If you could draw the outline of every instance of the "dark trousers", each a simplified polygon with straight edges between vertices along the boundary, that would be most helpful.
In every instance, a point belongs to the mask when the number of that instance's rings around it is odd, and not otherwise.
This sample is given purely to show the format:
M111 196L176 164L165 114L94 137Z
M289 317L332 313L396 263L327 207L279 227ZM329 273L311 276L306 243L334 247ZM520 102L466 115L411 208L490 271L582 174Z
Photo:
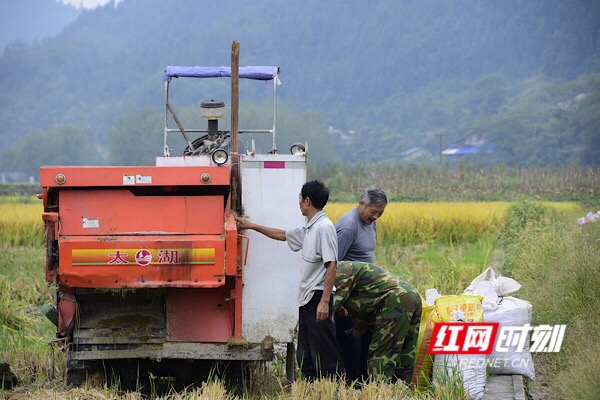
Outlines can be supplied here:
M356 380L365 381L368 379L368 368L367 364L369 353L369 346L371 342L372 331L368 330L362 335L355 336L353 333L349 332L354 326L355 322L353 318L349 316L343 316L337 313L335 317L336 331L336 335L339 345L341 354L344 364L346 375L346 379L349 383Z
M338 344L336 338L336 331L334 319L333 302L331 297L329 304L329 319L317 323L316 316L316 310L322 296L322 291L314 291L312 299L306 305L299 307L299 326L297 360L303 374L308 380L314 380L323 377L329 378L339 376L344 373L344 369L339 350Z

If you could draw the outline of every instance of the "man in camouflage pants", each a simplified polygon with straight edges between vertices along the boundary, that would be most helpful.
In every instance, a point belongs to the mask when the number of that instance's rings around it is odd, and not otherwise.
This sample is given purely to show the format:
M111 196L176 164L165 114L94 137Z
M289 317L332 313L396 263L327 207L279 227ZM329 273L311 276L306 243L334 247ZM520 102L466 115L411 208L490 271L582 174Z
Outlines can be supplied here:
M374 376L381 376L390 381L401 379L409 386L411 382L415 359L422 304L418 292L410 285L382 268L371 263L359 262L341 262L338 266L335 283L337 289L334 296L334 308L343 314L348 313L356 320L355 331L359 335L363 329L369 327L373 335L369 350L369 372Z

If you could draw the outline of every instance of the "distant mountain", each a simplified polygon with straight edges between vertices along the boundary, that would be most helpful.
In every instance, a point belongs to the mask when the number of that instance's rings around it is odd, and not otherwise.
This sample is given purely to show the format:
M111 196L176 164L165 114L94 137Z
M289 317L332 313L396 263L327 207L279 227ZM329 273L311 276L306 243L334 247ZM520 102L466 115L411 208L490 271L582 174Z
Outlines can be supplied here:
M382 0L374 2L338 0L324 1L247 0L227 1L187 0L126 0L117 7L103 7L79 13L74 21L52 38L28 45L8 46L0 60L0 151L37 130L66 125L86 126L92 139L102 143L118 118L136 107L161 107L163 98L162 73L167 65L229 65L232 40L241 42L240 65L277 65L282 68L280 97L291 109L319 111L332 130L347 133L340 143L342 158L384 160L393 158L411 148L419 146L436 153L440 134L446 143L474 134L492 132L501 140L504 114L519 100L519 107L547 106L539 121L550 121L554 104L588 90L583 82L561 92L545 92L533 101L525 96L545 90L547 84L561 85L600 71L600 2L596 0L509 0L500 2L485 0ZM546 144L538 122L520 125L516 140L533 132L539 142ZM196 88L180 88L179 106L202 102ZM57 10L67 8L51 1L27 0L16 4L42 4ZM251 87L242 89L241 99L260 99L259 91ZM227 91L221 85L215 94L227 99Z
M57 34L70 23L75 20L81 11L70 5L66 5L56 0L3 0L0 4L0 55L4 50L6 45L19 41L30 43L35 40L40 40L49 36L53 36Z

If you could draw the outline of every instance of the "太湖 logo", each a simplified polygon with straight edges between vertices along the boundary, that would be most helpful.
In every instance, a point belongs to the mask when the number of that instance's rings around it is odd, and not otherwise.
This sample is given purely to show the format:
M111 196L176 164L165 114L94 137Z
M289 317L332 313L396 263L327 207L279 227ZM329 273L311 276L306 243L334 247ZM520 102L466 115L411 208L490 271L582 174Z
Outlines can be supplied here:
M150 264L152 260L152 255L149 251L145 249L141 249L136 253L135 258L136 263L141 266L146 266Z

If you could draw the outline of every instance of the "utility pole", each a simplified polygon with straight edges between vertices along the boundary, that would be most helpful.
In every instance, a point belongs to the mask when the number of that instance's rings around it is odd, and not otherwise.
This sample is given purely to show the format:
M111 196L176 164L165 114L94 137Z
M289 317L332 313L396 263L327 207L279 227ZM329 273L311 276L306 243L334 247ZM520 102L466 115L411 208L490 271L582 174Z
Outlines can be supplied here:
M439 163L441 166L442 162L442 158L443 144L443 138L444 134L442 133L438 133L435 135L439 137Z

